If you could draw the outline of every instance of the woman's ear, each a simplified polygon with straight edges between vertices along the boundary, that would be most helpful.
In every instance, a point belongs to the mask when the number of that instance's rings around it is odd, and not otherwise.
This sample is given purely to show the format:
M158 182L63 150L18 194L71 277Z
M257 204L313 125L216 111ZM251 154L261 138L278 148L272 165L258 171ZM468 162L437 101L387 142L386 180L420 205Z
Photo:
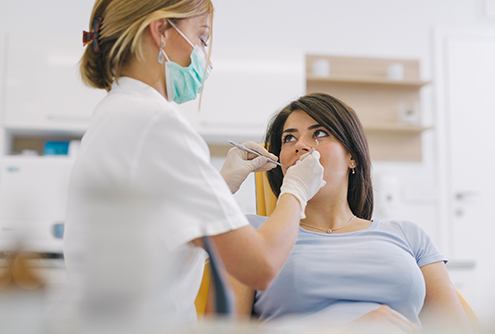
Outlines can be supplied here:
M356 162L350 154L349 157L349 164L348 164L350 169L353 169L357 167L357 163Z
M149 28L150 37L157 48L159 49L164 47L167 41L169 32L170 25L168 23L166 19L160 19L154 21L150 23Z

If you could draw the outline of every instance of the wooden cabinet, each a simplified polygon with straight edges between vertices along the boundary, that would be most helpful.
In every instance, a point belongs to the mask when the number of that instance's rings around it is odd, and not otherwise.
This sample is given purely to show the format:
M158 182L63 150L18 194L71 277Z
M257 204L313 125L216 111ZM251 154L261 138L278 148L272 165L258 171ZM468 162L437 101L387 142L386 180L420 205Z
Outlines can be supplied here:
M364 127L370 146L372 160L405 161L422 161L422 133L431 127L423 125L421 120L422 108L420 94L422 88L430 82L420 79L419 62L415 60L348 57L306 55L306 93L321 92L327 93L344 101L356 111Z

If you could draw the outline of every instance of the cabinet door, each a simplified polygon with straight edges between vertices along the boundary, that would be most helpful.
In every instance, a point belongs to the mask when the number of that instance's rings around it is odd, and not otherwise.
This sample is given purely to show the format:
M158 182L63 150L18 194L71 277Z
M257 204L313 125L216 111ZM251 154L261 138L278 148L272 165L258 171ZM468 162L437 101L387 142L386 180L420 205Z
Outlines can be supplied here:
M4 106L5 106L4 102L5 82L6 84L5 75L5 61L6 47L5 43L6 35L0 29L0 125L3 121L4 115ZM2 9L0 4L0 6L0 12ZM1 20L2 16L0 13L0 18Z
M263 134L268 121L273 114L290 101L304 94L304 57L302 53L280 51L277 55L269 55L246 57L246 53L236 53L217 59L213 58L213 70L206 83L202 101L201 110L197 115L197 125L200 131L209 131L214 130L224 134L247 133L256 133ZM215 50L221 57L222 51Z
M3 25L4 24L0 23L0 162L4 153L6 149L6 137L5 132L3 127L5 111L4 95L5 89L5 56L6 52L5 39L6 36L2 29ZM3 21L4 14L2 6L5 6L0 3L0 21L4 22Z
M488 296L495 280L495 273L493 269L493 256L495 249L493 238L495 231L495 213L492 209L495 201L495 176L493 172L495 168L495 133L492 128L495 123L495 62L495 32L483 31L479 32L462 32L450 35L445 42L446 96L446 104L447 141L448 148L446 173L449 177L448 187L450 226L451 256L463 259L474 259L476 263L476 279L471 283L475 285L475 305L480 312L493 310L495 294Z
M79 77L78 63L83 51L82 43L78 35L59 33L41 34L32 33L9 33L7 38L5 106L5 122L7 126L46 128L85 127L96 104L104 96L105 92L85 87Z

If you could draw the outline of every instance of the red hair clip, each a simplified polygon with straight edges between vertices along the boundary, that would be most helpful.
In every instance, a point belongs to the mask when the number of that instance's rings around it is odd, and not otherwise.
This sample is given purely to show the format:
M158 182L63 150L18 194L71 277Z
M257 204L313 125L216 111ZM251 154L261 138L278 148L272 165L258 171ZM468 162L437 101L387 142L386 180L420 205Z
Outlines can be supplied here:
M100 29L102 18L100 17L96 17L93 22L93 30L89 32L85 31L83 31L82 42L83 40L83 46L86 46L87 44L92 43L93 49L96 54L100 51L99 41L99 37Z
M83 31L83 46L85 46L89 43L94 41L95 40L96 34L93 32L91 32Z

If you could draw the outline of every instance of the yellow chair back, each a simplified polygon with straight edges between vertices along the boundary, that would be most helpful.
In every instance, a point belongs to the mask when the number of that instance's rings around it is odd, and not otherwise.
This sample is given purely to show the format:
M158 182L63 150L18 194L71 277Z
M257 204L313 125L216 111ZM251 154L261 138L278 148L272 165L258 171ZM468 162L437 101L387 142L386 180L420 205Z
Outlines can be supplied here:
M275 195L272 191L268 180L266 172L259 172L255 174L256 203L256 211L257 215L264 216L270 216L274 209L275 208L277 199Z
M198 318L204 317L206 310L207 304L211 279L210 276L210 267L208 261L206 261L202 280L199 291L195 300L195 305Z

